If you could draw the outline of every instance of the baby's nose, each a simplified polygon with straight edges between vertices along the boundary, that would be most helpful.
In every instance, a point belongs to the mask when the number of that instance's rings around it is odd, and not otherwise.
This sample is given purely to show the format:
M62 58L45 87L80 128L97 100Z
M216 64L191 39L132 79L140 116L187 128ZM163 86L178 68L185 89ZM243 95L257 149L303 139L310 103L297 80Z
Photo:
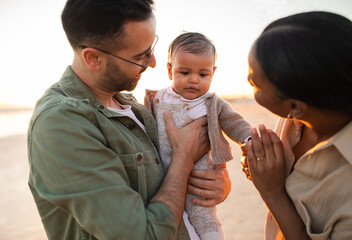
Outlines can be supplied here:
M196 74L192 74L190 77L190 80L188 80L192 83L198 83L198 76Z

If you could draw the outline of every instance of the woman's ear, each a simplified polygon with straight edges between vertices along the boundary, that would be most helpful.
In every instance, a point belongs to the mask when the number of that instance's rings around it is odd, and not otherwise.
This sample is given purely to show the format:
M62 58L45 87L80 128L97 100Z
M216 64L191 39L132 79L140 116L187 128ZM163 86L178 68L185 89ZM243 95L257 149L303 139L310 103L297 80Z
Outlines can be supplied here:
M101 59L100 55L97 50L89 48L84 48L82 52L82 56L84 60L84 61L90 70L94 71L99 70L99 69L101 65Z
M172 72L172 67L171 63L168 62L167 64L168 76L171 81L173 79Z
M291 117L293 118L302 119L305 114L306 114L308 107L308 105L302 101L293 99L294 100L290 100L290 109Z

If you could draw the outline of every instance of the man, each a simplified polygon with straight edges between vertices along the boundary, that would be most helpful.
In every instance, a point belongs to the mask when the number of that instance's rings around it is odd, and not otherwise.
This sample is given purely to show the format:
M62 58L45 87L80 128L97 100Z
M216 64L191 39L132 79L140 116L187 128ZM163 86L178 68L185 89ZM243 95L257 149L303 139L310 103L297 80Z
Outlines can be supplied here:
M155 67L156 62L153 53L157 37L155 33L155 19L151 8L153 0L90 0L68 0L62 14L62 21L65 32L74 52L73 64L67 68L60 81L52 86L37 103L28 132L28 148L30 167L29 185L40 213L45 230L49 239L173 239L190 239L182 218L188 179L194 162L210 148L206 133L206 119L201 119L183 128L175 128L171 115L166 113L165 120L168 127L168 133L173 150L172 162L167 173L163 172L157 151L158 147L156 126L152 115L129 94L119 93L125 90L130 91L135 88L142 74L147 67ZM216 196L201 188L206 182L196 178L191 178L193 192L203 197L211 197L217 203L221 202L228 193L229 187L222 189L214 186L214 182L226 183L227 179L223 178L224 170L218 170L221 174L195 172L197 176L211 175L211 190L215 190Z

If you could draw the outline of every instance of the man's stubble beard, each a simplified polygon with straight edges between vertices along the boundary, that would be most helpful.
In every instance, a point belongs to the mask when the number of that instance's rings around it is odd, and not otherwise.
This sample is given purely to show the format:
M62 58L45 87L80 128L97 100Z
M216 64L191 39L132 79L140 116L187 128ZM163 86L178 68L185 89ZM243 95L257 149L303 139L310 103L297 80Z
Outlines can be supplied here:
M108 90L113 92L130 91L134 90L137 85L137 82L127 76L115 62L114 59L108 58L107 60L106 69L105 73L103 75L100 80L104 88Z

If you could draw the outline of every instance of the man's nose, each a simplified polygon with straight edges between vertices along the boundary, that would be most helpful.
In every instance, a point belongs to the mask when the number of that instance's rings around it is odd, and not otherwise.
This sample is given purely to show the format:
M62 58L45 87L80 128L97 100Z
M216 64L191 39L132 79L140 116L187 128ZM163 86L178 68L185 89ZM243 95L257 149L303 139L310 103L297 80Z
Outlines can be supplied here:
M148 66L152 68L155 68L156 64L156 59L154 53L153 53L149 62L148 61Z

